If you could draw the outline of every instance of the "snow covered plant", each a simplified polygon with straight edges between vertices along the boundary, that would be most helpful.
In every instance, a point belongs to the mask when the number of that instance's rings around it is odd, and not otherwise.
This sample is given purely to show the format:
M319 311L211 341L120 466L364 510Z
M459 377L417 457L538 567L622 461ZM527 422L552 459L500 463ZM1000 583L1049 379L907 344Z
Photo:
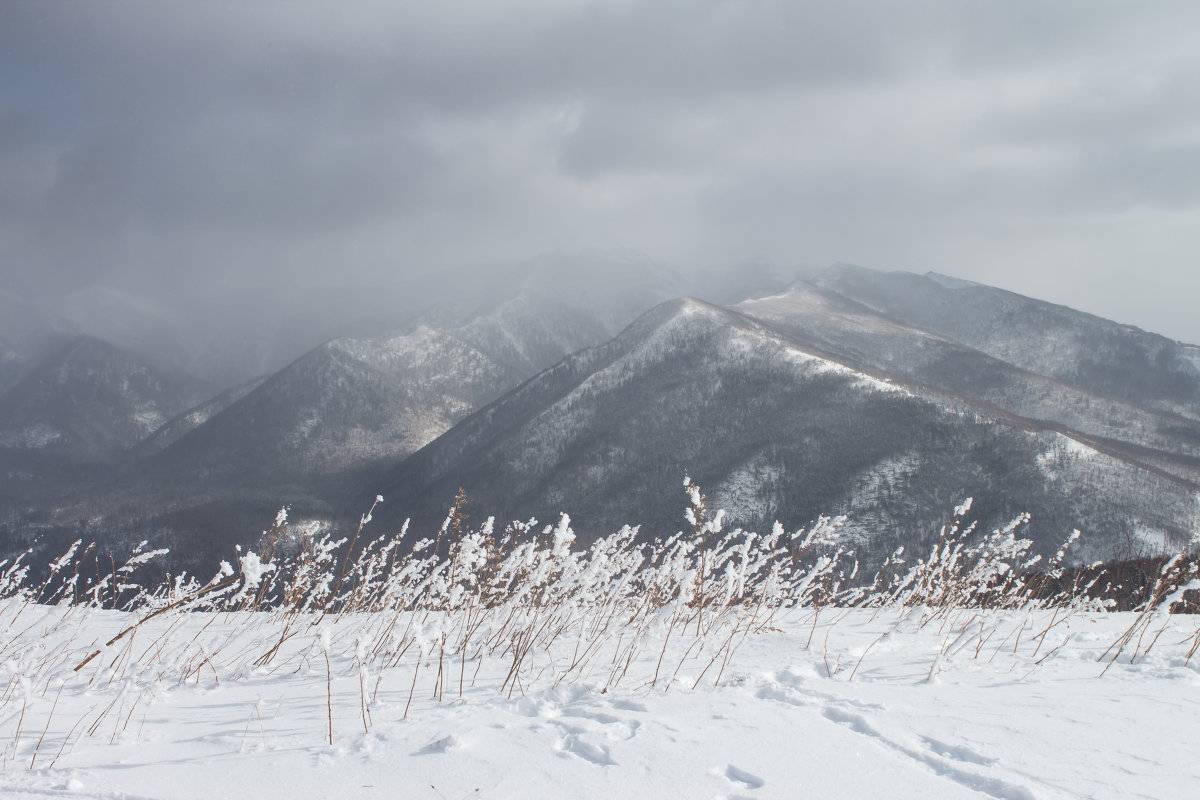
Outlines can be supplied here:
M137 580L163 551L138 545L123 563L97 558L96 548L76 542L31 578L27 552L0 567L0 663L16 663L39 686L58 680L96 686L153 686L243 679L253 675L311 673L331 688L340 677L354 677L362 726L368 730L381 683L402 672L410 701L420 685L436 697L462 696L482 673L503 694L523 693L530 684L584 683L603 691L622 686L659 688L721 681L735 652L750 635L775 630L794 608L815 618L824 607L921 609L922 622L940 618L948 633L937 663L977 638L977 655L990 633L979 615L994 609L1056 610L1036 645L1086 602L1086 588L1073 585L1052 594L1038 580L1058 577L1074 534L1044 566L1019 532L1027 516L986 534L965 522L972 501L961 503L933 545L909 564L899 549L870 583L858 577L858 564L840 539L844 518L825 518L792 533L776 522L767 534L727 527L723 511L712 512L699 485L685 477L686 527L666 539L649 539L629 525L582 548L565 513L551 524L517 520L499 528L491 516L472 526L465 492L460 490L439 529L426 539L410 537L407 523L392 536L365 536L375 505L362 517L351 537L339 537L326 526L291 519L283 508L255 545L239 549L206 580L184 573L150 585ZM1196 561L1186 557L1169 563L1145 613L1116 652L1142 638L1183 592L1197 583ZM48 651L27 633L34 629L74 632Z
M1139 656L1146 656L1169 625L1168 615L1185 607L1188 593L1192 593L1193 607L1195 594L1200 588L1200 531L1196 531L1184 551L1165 560L1158 572L1148 598L1138 610L1133 622L1102 656L1101 660L1107 659L1109 667L1133 646L1127 660L1132 664ZM1200 628L1192 637L1185 661L1190 661L1200 647Z
M903 546L888 558L867 595L866 606L924 606L944 609L963 608L993 609L1070 604L1085 597L1088 586L1072 586L1060 593L1047 592L1047 582L1061 577L1063 562L1070 547L1079 537L1079 531L1074 531L1044 566L1041 554L1031 554L1033 541L1016 534L1029 520L1029 514L1020 514L1007 524L986 534L977 534L977 522L965 523L965 518L974 503L971 497L956 507L948 524L942 527L936 540L925 555L906 565Z
M774 614L786 607L838 602L856 565L836 543L839 520L822 519L810 529L787 534L779 523L766 535L740 530L724 531L721 511L709 517L703 493L687 480L689 529L661 541L641 541L638 528L628 526L581 549L565 513L552 525L515 521L498 533L492 517L472 528L461 490L436 536L409 544L407 524L392 537L363 538L373 506L348 542L319 526L290 520L284 508L253 548L240 548L205 581L184 573L152 585L140 585L133 576L164 551L138 546L124 564L101 570L94 548L75 543L31 585L26 554L0 566L0 621L11 632L19 615L56 603L78 619L81 635L47 661L44 668L107 683L153 674L156 680L199 681L202 674L232 676L322 662L339 643L324 636L319 654L299 645L330 624L347 622L353 626L354 665L363 685L363 719L370 720L367 678L406 664L413 670L413 686L425 669L440 699L448 689L459 692L485 659L507 663L501 692L521 691L531 674L549 672L554 683L595 677L607 688L632 678L629 667L650 649L660 649L653 673L637 677L643 684L668 686L680 679L683 662L666 664L667 643L688 643L684 659L704 662L693 683L708 675L717 680L737 645L749 634L769 628ZM176 636L189 615L216 612L241 615L245 623L236 634L214 640ZM117 626L97 636L85 617L100 608L125 610ZM0 658L23 646L12 637L0 640ZM556 651L569 638L570 653Z
M256 542L235 549L207 578L185 573L147 582L163 552L141 543L123 560L76 541L58 558L31 569L29 550L0 566L0 769L59 770L80 743L139 743L148 708L169 691L184 700L202 698L210 687L253 700L231 725L220 703L209 714L238 744L271 747L267 729L279 728L294 701L288 732L334 748L386 740L403 718L430 716L439 701L474 702L483 696L512 709L545 697L594 697L735 685L756 678L734 657L785 641L790 663L824 665L810 674L833 681L876 680L899 636L911 636L929 681L967 659L978 669L994 661L1032 672L1072 648L1085 647L1090 665L1108 640L1090 648L1080 628L1095 621L1087 584L1064 577L1063 562L1076 533L1044 563L1021 536L1025 515L989 533L966 521L972 502L961 503L935 541L908 561L899 549L872 580L862 577L842 535L844 518L824 518L793 532L776 522L766 534L730 527L693 480L684 478L686 524L666 539L652 539L631 525L583 545L565 513L550 523L471 521L466 493L460 490L438 530L411 536L407 524L390 536L370 536L373 506L345 538L325 525L294 519L283 508ZM1198 561L1191 554L1167 562L1149 602L1102 660L1128 654L1141 659L1158 640L1195 652L1200 644L1163 633L1180 598L1200 582ZM605 763L605 752L570 737L562 743ZM788 670L767 695L800 691Z

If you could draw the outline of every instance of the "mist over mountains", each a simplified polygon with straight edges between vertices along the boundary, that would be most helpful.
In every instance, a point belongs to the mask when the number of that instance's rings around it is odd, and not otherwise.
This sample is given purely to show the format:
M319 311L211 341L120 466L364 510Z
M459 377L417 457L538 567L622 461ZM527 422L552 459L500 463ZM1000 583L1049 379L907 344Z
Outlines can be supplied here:
M682 527L682 477L688 471L735 526L762 530L777 520L796 528L823 514L843 515L861 558L878 562L898 546L924 546L957 503L972 496L982 526L996 526L1029 511L1029 536L1050 552L1076 527L1083 532L1076 559L1112 558L1172 545L1186 538L1200 517L1200 349L1058 305L935 274L885 273L841 264L812 275L752 261L722 274L688 275L629 251L592 251L368 289L249 291L236 303L197 298L190 313L175 313L106 291L82 291L56 309L4 293L0 341L0 548L9 553L34 543L48 552L80 537L118 548L145 539L172 549L171 568L205 569L236 543L253 541L281 505L291 505L293 517L352 527L377 493L386 497L370 527L374 535L392 535L408 517L414 539L435 532L459 486L467 491L473 516L550 521L567 511L582 539L638 523L643 537L669 536Z

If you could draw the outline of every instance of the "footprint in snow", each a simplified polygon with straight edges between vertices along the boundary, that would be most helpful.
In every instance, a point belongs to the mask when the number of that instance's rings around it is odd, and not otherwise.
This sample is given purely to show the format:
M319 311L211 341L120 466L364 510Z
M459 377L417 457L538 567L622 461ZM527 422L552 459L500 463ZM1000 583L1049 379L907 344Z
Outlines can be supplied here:
M811 705L811 702L805 697L796 691L785 686L777 687L768 686L758 689L755 695L759 699L776 701L788 705L800 707Z
M564 716L590 720L603 725L607 725L622 722L619 718L602 712L579 709L573 709L564 712Z
M620 710L634 712L647 712L648 708L644 704L629 700L620 699L609 702L612 707Z
M564 716L584 721L587 725L583 729L560 722L560 726L568 733L581 733L590 728L602 732L607 739L614 742L627 741L633 738L642 724L633 719L627 722L617 717L602 712L577 709L564 712Z
M413 753L414 756L443 754L451 750L461 746L461 742L453 735L447 735L421 748Z
M958 761L985 766L994 765L998 759L983 756L964 746L947 744L931 737L922 737L922 740L931 751L941 757Z
M823 712L824 716L831 721L848 726L852 730L860 734L878 739L884 739L870 724L863 716L831 707L826 707Z
M765 781L756 775L730 764L722 770L719 770L719 774L731 783L740 788L752 790L756 790L761 788L765 785Z
M772 678L781 685L794 688L798 688L804 686L812 679L818 676L812 665L791 665L784 669L775 673Z
M581 739L577 733L569 733L557 745L557 749L566 754L571 755L600 766L615 766L616 762L611 759L608 747L591 743Z

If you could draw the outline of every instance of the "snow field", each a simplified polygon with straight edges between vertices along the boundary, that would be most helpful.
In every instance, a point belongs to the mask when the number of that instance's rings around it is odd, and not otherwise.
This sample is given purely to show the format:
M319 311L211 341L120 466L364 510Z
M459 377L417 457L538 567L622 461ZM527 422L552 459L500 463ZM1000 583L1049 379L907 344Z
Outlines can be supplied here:
M400 549L406 532L355 547L370 512L349 544L279 516L254 551L240 551L205 582L183 574L146 587L137 580L160 553L139 547L120 568L88 571L90 549L79 544L35 574L21 559L0 566L0 796L21 798L426 797L600 798L979 797L1187 797L1200 773L1188 748L1196 728L1200 627L1195 616L1167 613L1197 581L1198 560L1181 556L1166 562L1145 609L1113 614L1077 584L1049 592L1075 534L1046 562L1017 533L1025 517L988 534L962 523L972 501L961 503L928 553L894 553L870 582L839 543L839 520L821 519L808 530L722 533L723 513L709 514L703 493L687 479L689 530L663 542L641 543L631 527L579 549L566 514L555 525L513 524L497 536L491 520L470 529L461 493L435 538Z
M382 614L307 621L269 668L249 663L281 629L261 612L188 614L184 619L147 622L130 657L74 672L70 662L129 623L129 614L88 609L33 607L20 614L21 631L7 640L0 675L6 686L0 720L4 796L25 798L400 797L985 797L1189 797L1200 775L1191 749L1197 716L1198 665L1185 657L1197 627L1193 617L1170 616L1150 653L1109 663L1103 655L1136 615L1042 610L978 611L917 608L789 610L741 643L719 681L704 671L713 643L682 635L672 645L648 640L618 686L604 689L605 670L559 680L579 642L566 635L528 661L519 687L505 687L508 665L501 659L468 659L445 669L446 685L439 691L436 653L363 675L361 634ZM157 647L165 636L167 649L212 654L208 662L144 668L136 660L142 647ZM10 599L0 609L8 620L19 610Z

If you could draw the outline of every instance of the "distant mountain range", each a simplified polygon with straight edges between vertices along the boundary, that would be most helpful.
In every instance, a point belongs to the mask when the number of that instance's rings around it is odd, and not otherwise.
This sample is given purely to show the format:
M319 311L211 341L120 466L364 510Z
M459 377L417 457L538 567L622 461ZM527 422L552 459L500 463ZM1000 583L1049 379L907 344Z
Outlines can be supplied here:
M223 387L171 367L217 361L184 335L165 335L158 350L143 338L170 318L134 302L148 322L105 323L132 349L80 334L105 326L76 307L63 317L1 293L0 305L13 311L0 326L0 550L10 551L40 536L47 552L78 535L118 547L146 537L173 548L176 567L196 568L261 530L279 504L338 526L354 522L377 492L385 496L372 525L376 534L392 533L410 516L415 537L425 535L442 520L458 486L467 489L472 514L549 521L567 511L582 538L639 523L643 537L669 535L681 528L682 478L687 470L738 526L763 529L777 519L796 528L823 514L843 514L861 558L878 561L897 546L924 546L954 506L971 495L982 523L995 526L1026 510L1038 546L1050 551L1075 527L1084 532L1075 558L1090 560L1169 546L1184 539L1200 519L1200 349L1057 305L934 274L883 273L843 264L793 283L767 266L749 262L741 273L689 278L634 253L593 253L472 272L457 293L439 292L430 278L389 315L381 298L368 299L353 320L338 310L316 328L328 332L342 318L347 334L319 342L270 373ZM287 349L252 338L239 346L252 363L268 363ZM200 370L206 375L245 376L242 367ZM727 306L682 296L701 292Z
M36 365L0 397L0 448L38 450L62 454L71 459L103 461L113 457L153 434L177 414L197 402L213 388L198 380L158 370L118 347L92 337L78 336Z

